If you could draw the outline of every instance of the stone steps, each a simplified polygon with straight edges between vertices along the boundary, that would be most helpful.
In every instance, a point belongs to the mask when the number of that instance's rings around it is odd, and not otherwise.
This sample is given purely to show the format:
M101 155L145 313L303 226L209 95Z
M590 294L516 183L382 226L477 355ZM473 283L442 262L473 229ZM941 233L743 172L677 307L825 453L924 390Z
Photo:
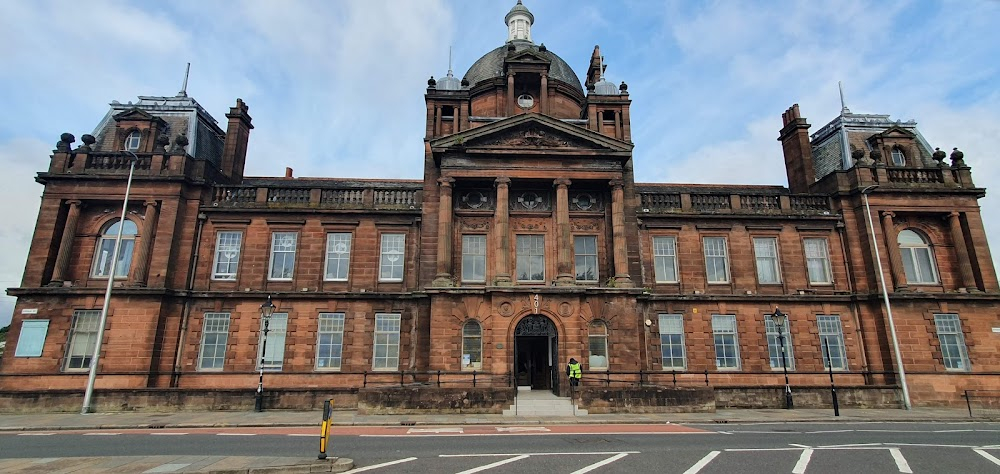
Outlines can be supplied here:
M503 416L554 417L566 416L564 417L583 416L588 415L587 410L576 407L569 398L558 397L550 392L542 390L531 391L519 389L515 403L503 411Z

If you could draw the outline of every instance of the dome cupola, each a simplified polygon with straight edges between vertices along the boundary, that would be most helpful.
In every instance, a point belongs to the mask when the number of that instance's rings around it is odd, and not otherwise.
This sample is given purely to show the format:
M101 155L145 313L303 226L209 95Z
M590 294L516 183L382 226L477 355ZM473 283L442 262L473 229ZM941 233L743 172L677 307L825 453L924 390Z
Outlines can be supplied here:
M505 22L508 28L508 38L507 42L518 41L524 41L531 42L530 28L533 23L534 18L530 11L522 4L521 0L518 0L517 4L509 11L505 17Z

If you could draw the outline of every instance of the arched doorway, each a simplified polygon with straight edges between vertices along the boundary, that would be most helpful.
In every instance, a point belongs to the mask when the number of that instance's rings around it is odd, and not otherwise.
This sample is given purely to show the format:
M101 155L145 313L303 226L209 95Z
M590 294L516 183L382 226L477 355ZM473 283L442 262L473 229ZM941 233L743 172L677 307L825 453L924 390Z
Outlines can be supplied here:
M543 315L533 314L520 320L515 328L514 339L514 362L516 385L520 387L530 386L534 390L551 390L558 393L558 337L556 329L552 321Z

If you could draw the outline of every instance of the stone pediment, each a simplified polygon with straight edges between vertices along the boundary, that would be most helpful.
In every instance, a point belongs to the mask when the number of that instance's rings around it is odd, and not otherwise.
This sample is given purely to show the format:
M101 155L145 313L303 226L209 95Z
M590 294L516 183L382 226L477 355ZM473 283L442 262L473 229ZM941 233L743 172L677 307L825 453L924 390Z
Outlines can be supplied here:
M118 122L127 121L158 121L163 122L160 118L152 115L138 108L133 108L114 115L114 120Z
M883 138L914 138L915 134L903 128L897 126L893 126L886 130L876 135Z
M550 63L551 61L547 58L532 50L528 49L529 50L524 50L507 57L506 62L529 62Z
M557 151L584 151L610 153L630 153L632 148L630 143L614 139L587 129L539 114L521 114L494 123L431 141L431 148L440 151L450 148L461 147L468 151L477 150Z

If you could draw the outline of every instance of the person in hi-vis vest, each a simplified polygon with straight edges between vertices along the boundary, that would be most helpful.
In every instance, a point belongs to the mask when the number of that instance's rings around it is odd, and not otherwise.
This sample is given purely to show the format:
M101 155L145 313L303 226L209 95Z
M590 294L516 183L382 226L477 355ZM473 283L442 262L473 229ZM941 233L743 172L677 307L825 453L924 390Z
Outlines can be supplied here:
M581 366L575 358L571 358L567 366L567 374L571 386L574 387L579 385L579 382L582 376L582 371Z

